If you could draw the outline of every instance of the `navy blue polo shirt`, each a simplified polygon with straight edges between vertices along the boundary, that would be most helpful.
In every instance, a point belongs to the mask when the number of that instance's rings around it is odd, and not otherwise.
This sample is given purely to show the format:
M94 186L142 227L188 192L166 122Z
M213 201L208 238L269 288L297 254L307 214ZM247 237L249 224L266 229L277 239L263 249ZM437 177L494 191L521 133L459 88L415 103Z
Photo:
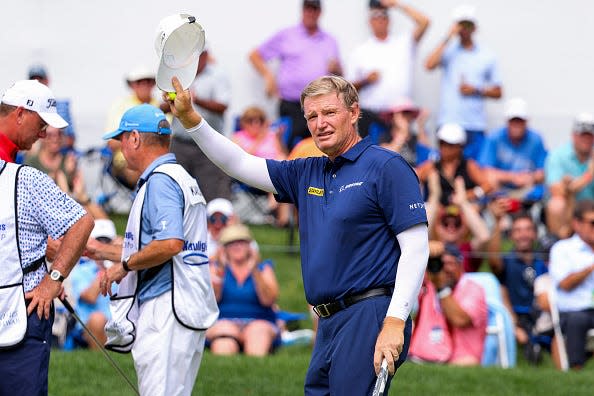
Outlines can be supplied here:
M534 296L533 286L535 278L549 271L543 260L536 258L530 263L523 262L515 251L511 251L509 254L503 257L503 271L499 278L501 283L507 288L510 300L514 310L517 313L531 313Z
M427 219L418 179L414 171L399 154L372 144L367 137L332 162L326 157L307 158L288 161L267 160L268 170L277 193L276 199L280 202L294 203L298 209L302 270L306 298L309 303L315 305L328 302L380 286L393 286L398 262L401 252L396 238L397 234L417 224L426 223Z

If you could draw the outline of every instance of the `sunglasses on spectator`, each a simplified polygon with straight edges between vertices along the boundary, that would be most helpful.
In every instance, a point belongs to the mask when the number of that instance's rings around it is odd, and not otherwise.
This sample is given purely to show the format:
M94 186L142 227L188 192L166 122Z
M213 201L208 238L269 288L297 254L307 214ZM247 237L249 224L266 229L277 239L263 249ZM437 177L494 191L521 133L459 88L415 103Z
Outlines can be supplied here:
M446 217L441 219L441 223L444 228L452 227L456 228L460 228L462 225L462 220L461 218L457 216L458 217Z
M588 224L592 227L594 227L594 219L587 219L583 218L579 220L581 220L581 222Z
M223 225L226 225L228 221L228 216L227 216L223 214L218 214L217 213L210 215L208 218L209 223L212 224L219 222Z

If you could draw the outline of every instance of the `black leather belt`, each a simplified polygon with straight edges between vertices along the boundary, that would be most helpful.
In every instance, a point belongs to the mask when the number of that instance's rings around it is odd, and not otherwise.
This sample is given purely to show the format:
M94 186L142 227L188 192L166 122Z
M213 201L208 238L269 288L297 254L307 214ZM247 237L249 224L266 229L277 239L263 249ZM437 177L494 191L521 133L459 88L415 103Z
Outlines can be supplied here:
M317 305L313 307L314 312L320 317L323 318L328 317L356 303L368 298L379 296L392 296L392 288L386 287L381 287L368 290L362 293L345 297L345 298L328 303Z

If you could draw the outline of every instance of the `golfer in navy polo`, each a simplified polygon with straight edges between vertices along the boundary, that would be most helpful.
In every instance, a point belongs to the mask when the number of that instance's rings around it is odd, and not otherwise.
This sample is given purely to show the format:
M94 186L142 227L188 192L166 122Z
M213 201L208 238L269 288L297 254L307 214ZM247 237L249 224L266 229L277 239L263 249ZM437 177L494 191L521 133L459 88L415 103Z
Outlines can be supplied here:
M418 180L413 170L400 155L372 144L369 139L361 139L357 131L357 124L360 114L357 91L352 84L340 77L325 76L311 82L302 92L301 101L308 127L317 146L327 157L309 158L286 161L265 160L248 154L236 145L212 129L192 107L188 91L183 91L176 78L172 79L178 96L171 104L174 113L180 120L190 135L213 162L231 176L257 188L274 193L278 201L293 203L298 207L301 244L302 269L306 298L320 318L317 337L305 383L305 395L360 395L371 394L382 359L387 359L390 375L406 359L411 329L409 314L420 288L428 256L427 220Z

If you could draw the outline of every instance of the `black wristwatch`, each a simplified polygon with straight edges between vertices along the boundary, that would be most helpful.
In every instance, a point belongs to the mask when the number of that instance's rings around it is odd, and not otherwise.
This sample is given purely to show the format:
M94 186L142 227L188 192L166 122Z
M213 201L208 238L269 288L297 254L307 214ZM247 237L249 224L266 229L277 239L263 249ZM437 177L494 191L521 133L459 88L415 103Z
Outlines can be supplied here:
M129 259L130 261L130 256L128 256L122 260L122 265L124 269L126 272L130 272L131 270L128 265Z
M51 279L55 281L62 282L65 278L61 273L60 271L56 269L52 269L49 274L50 278Z

